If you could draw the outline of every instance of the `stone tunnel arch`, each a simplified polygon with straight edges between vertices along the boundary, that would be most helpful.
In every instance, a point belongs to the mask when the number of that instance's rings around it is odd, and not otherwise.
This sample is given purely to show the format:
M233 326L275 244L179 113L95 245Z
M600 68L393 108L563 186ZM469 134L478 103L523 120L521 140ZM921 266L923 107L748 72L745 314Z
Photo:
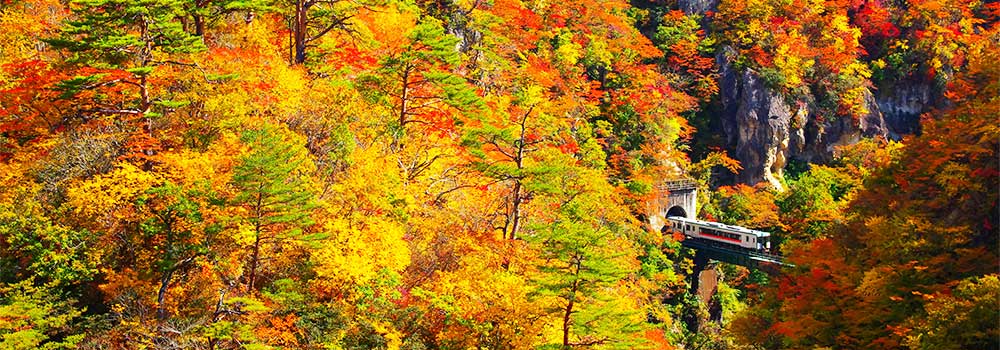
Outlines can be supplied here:
M670 207L666 214L667 217L672 216L678 216L687 218L688 216L684 208L678 205L679 206L674 206Z
M688 218L687 214L683 207L678 205L676 205L669 208L669 210L665 213L664 218L672 216L678 216ZM660 230L661 233L666 233L671 230L670 225L665 221L663 226Z
M666 181L658 188L664 195L647 203L647 211L646 219L650 229L655 230L659 230L666 225L666 217L671 216L680 216L692 219L697 217L697 182L689 179L675 179Z

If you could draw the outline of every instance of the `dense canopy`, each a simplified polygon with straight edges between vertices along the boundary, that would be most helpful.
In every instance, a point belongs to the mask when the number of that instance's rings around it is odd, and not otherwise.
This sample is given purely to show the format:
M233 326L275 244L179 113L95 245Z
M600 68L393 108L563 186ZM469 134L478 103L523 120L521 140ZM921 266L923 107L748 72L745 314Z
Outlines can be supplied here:
M859 0L581 1L460 0L0 0L0 349L746 349L767 348L965 349L998 347L1000 190L1000 32L997 3L965 0ZM918 82L932 87L916 133L829 146L832 160L789 165L778 185L730 182L743 165L728 156L718 123L722 64L760 77L772 94L810 102L810 125L857 120L872 112L872 91ZM698 180L701 217L773 232L779 252L795 265L772 275L728 264L710 267L722 275L711 301L697 295L695 253L647 223L649 203L667 195L660 183L680 177Z

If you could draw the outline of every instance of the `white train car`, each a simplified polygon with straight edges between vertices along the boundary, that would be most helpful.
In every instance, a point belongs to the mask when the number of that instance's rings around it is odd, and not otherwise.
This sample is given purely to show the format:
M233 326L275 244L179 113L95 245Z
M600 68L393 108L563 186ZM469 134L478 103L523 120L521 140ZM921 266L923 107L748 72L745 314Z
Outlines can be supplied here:
M753 230L741 227L693 219L677 216L671 216L666 219L670 222L670 229L675 232L679 232L689 237L709 240L729 245L738 246L745 249L749 249L764 252L770 252L770 233L761 231Z

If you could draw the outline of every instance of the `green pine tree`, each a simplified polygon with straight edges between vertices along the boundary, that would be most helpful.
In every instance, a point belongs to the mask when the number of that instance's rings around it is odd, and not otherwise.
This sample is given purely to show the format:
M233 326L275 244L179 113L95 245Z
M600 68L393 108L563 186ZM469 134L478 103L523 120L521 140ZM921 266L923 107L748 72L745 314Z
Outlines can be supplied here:
M175 54L199 52L206 49L200 37L187 33L180 20L184 13L185 2L181 0L73 0L69 6L73 14L65 24L58 37L44 40L49 44L70 54L69 62L107 71L122 70L130 73L113 79L105 79L108 73L80 76L65 81L61 86L65 97L71 97L82 91L122 84L133 86L138 89L137 103L130 106L115 105L111 103L101 104L87 111L108 114L147 114L156 102L170 104L170 101L158 101L150 95L149 76L155 67L167 64L190 65L176 60Z
M427 18L420 23L408 33L409 43L396 52L391 52L381 59L376 73L360 78L360 85L365 87L370 98L388 104L393 112L395 121L390 123L393 134L399 137L405 134L407 125L413 123L426 123L419 117L437 110L444 104L468 114L481 107L482 102L464 78L451 73L461 63L461 56L455 49L459 42L457 38L445 32L443 24L432 18Z
M285 137L292 132L274 126L267 125L263 127L250 129L242 133L241 140L250 147L250 152L241 158L233 173L232 184L238 191L234 199L235 204L245 209L245 216L240 219L243 224L248 224L252 231L253 239L247 274L247 290L253 290L261 270L261 264L270 251L280 251L287 243L308 241L316 238L303 233L303 229L313 224L310 213L316 206L313 193L309 190L309 178L299 170L309 161L304 145L294 144Z
M614 230L615 226L592 216L592 207L575 200L560 209L560 218L554 223L540 227L527 239L540 248L544 262L540 267L541 277L536 280L539 295L558 298L558 302L549 311L557 315L561 321L561 344L550 344L548 348L561 349L597 346L614 349L633 349L642 345L636 333L642 330L644 323L641 315L623 299L613 294L627 275L621 261L626 255L627 249L613 245L618 235Z

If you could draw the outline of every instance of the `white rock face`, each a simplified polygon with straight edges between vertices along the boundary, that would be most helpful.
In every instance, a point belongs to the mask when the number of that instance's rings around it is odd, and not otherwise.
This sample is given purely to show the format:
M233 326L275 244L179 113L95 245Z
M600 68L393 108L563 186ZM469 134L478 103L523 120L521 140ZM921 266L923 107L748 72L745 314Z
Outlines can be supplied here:
M864 95L868 114L856 118L821 116L815 115L813 97L807 96L793 99L769 88L756 72L748 69L738 70L731 66L732 51L723 49L716 59L720 69L720 89L723 113L719 116L729 155L741 163L743 171L735 176L735 182L753 184L765 181L779 191L784 190L781 181L785 166L792 160L813 163L822 163L830 161L837 146L856 143L863 137L888 137L890 133L874 96L870 91Z

